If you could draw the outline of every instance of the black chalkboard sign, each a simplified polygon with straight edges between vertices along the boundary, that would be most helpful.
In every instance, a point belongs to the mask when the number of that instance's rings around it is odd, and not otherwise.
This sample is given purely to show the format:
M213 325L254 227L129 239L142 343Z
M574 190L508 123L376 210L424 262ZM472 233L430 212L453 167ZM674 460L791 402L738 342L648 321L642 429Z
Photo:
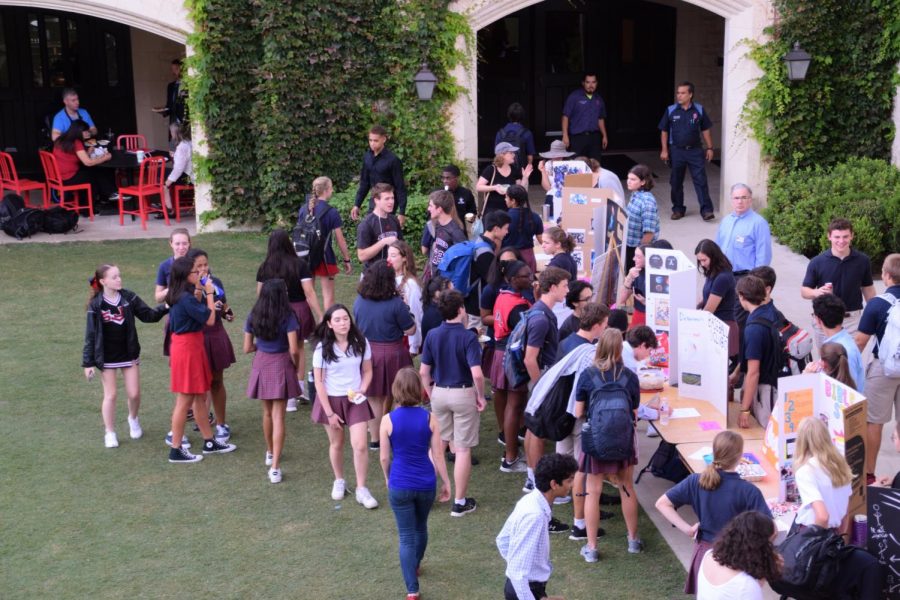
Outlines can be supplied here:
M900 599L900 490L870 486L867 489L867 525L868 531L867 550L874 555L884 567L885 576L885 589L882 598L895 600Z

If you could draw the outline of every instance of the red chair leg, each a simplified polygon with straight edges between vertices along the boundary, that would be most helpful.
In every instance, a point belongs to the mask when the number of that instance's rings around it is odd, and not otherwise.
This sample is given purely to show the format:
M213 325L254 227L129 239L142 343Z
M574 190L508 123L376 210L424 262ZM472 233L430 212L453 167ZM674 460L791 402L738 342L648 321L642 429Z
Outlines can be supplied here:
M166 226L170 226L170 221L168 215L168 211L166 207L165 201L167 193L167 191L164 186L160 195L161 209L164 217L164 221Z
M175 210L175 214L176 222L180 223L181 219L180 210L181 209L180 202L181 189L177 186L172 186L172 194L173 198L172 202Z
M145 197L141 194L139 197L139 210L142 229L145 230L147 229L147 217L145 201Z
M91 188L86 190L87 194L88 202L89 220L92 221L94 220L94 216L93 203L92 192Z
M118 201L119 207L119 216L120 226L124 226L124 199L123 201L124 196L120 189L119 193L119 197Z

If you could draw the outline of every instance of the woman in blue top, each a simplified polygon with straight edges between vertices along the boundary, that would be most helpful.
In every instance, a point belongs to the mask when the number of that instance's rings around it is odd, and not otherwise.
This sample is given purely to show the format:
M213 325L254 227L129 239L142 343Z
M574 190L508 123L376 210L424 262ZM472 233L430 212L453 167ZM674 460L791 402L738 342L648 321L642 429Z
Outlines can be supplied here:
M205 399L211 383L211 373L204 342L203 328L215 323L215 288L212 280L208 279L202 289L198 287L201 272L194 268L194 260L186 256L175 260L172 265L166 303L170 305L169 325L172 335L170 350L171 391L177 395L171 421L172 436L169 463L192 463L202 460L202 456L193 455L182 447L182 437L189 407L193 406L195 415L205 414ZM237 448L232 444L215 441L208 419L200 418L196 420L204 439L203 454L231 452ZM205 306L198 298L204 291L207 297Z
M396 286L394 270L385 260L378 260L367 268L357 289L358 293L353 309L355 322L371 345L373 377L366 393L374 415L368 426L371 437L370 450L378 450L380 435L379 425L384 414L389 412L391 400L391 386L396 374L401 368L412 365L410 354L404 346L404 336L414 334L416 330L415 322L408 306L404 303Z
M541 217L536 213L530 210L528 194L527 190L520 185L511 185L507 190L505 199L510 219L508 234L504 239L501 246L513 246L519 250L525 263L531 268L532 272L536 272L536 263L534 255L534 239L540 245L543 232L543 223Z
M381 438L380 460L384 474L390 504L396 519L399 537L399 555L402 573L407 589L407 600L417 600L419 596L418 572L428 542L427 519L435 497L436 470L442 482L438 501L447 502L450 498L450 484L440 437L440 431L436 418L419 405L423 396L423 386L419 375L412 367L405 367L398 372L392 386L392 393L399 406L383 418L380 428Z
M739 349L739 329L736 320L736 306L737 302L736 285L732 265L721 249L713 240L703 239L698 244L695 250L699 272L707 278L703 287L702 300L698 308L712 313L729 326L728 350L730 358L737 356Z
M561 268L570 274L571 282L577 281L578 265L572 255L576 247L575 241L566 231L557 226L553 226L546 229L543 234L541 245L544 253L552 257L547 266L551 266Z
M281 483L280 455L283 449L285 433L285 418L287 399L298 396L300 392L296 372L300 354L299 323L289 301L285 280L275 278L264 281L258 298L245 323L243 349L245 353L256 352L246 391L248 398L261 400L263 413L263 430L267 448L265 459L266 466L270 466L268 474L271 483Z
M757 511L771 519L772 515L759 489L751 483L742 480L736 471L743 455L744 442L740 435L731 431L722 431L713 439L712 460L703 473L690 475L659 498L655 506L665 518L682 532L695 540L695 547L684 590L685 594L695 594L698 570L706 552L711 549L716 538L733 517L746 511ZM678 507L690 504L698 518L698 522L690 526L677 512Z

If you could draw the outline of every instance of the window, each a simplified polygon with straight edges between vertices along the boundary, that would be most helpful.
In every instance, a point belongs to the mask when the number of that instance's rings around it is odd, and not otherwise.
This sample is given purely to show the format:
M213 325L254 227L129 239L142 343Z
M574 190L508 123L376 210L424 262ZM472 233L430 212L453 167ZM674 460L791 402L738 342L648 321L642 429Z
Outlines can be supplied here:
M43 64L43 54L41 48L40 21L38 16L34 14L28 14L28 31L32 70L32 80L34 87L44 87Z
M72 19L50 14L28 14L28 35L31 59L32 81L34 87L67 87L77 85L81 81L78 57L78 37L77 23Z

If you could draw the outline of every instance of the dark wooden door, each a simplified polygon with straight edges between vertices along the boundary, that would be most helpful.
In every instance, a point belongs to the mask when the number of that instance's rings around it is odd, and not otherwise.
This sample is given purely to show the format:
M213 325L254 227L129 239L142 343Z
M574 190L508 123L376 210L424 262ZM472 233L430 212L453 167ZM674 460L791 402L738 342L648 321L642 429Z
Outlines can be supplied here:
M48 142L49 128L53 115L62 108L61 93L64 87L74 87L79 93L81 107L88 111L102 135L112 129L114 133L133 133L136 127L129 27L108 21L64 12L14 8L0 9L0 139L0 147L15 150L13 154L18 170L25 175L40 174L37 150Z

